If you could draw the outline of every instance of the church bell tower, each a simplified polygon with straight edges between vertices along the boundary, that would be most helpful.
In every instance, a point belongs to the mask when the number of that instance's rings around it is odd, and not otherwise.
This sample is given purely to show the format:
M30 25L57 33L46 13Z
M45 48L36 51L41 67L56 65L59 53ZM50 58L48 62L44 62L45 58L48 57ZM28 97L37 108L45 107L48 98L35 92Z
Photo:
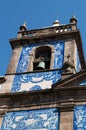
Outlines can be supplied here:
M12 48L12 54L11 58L5 77L2 77L1 81L4 80L1 84L0 97L0 118L1 130L58 130L72 130L73 118L73 107L74 107L71 96L71 93L68 92L73 90L69 90L67 82L71 83L70 77L76 76L79 72L84 70L85 66L85 63L83 54L82 43L79 30L77 28L77 19L73 16L70 20L70 24L60 24L59 20L55 21L52 26L48 27L40 28L41 29L28 30L25 22L20 28L17 38L10 39L10 44ZM64 119L64 116L68 121L67 123Z

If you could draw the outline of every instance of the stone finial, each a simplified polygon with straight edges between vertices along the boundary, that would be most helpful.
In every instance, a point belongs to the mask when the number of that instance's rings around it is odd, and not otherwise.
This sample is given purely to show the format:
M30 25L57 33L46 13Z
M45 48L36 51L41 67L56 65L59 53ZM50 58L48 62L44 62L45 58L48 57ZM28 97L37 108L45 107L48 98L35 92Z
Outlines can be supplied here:
M71 19L70 20L71 28L72 30L76 30L77 28L77 20L75 16L73 15Z
M27 30L26 24L26 20L22 26L20 26L20 31L18 33L18 38L22 38L22 36L26 36L25 32L23 32Z
M70 23L77 23L77 20L74 14L70 20Z
M59 20L55 20L53 23L53 26L59 26L60 24Z
M26 31L27 29L26 24L26 20L22 26L20 26L20 31Z

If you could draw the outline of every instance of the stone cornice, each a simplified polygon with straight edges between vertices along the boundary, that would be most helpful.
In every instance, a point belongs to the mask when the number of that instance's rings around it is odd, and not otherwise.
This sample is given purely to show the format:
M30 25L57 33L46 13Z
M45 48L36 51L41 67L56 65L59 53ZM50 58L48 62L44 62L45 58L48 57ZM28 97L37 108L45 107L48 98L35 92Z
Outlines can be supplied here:
M55 88L59 88L64 87L65 88L67 86L74 86L81 83L83 80L86 80L86 69L83 70L75 74L73 74L67 78L64 79L55 84L54 85Z
M70 108L72 105L72 107L76 104L80 103L81 102L86 104L86 86L70 86L72 87L67 86L69 87L55 89L43 90L31 92L26 92L22 93L24 92L10 93L4 93L6 94L2 93L0 95L0 104L1 108L12 109L17 110L15 109L29 108L27 107L35 108L35 109L39 107L46 107L48 106L53 107L66 108L66 107Z

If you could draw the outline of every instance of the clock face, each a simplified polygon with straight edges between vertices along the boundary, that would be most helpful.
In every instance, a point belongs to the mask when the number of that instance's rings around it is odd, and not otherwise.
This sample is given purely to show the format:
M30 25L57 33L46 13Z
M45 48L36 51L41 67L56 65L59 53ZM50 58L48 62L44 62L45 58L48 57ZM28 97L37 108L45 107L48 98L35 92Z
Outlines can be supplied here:
M64 42L62 41L55 41L57 42L52 42L33 44L25 45L22 50L19 61L18 66L16 71L17 73L21 73L23 74L16 75L15 75L12 87L11 92L30 91L36 90L47 89L51 88L54 83L59 82L57 81L61 79L61 71L59 70L54 70L56 69L61 69L63 62L64 56L63 58L64 54ZM26 72L29 65L33 61L29 61L32 59L28 57L33 53L31 52L35 52L35 48L38 48L39 46L38 53L36 50L37 54L36 52L36 58L39 58L37 59L35 60L40 60L40 57L38 57L39 52L40 53L42 58L44 58L44 60L47 60L45 59L50 60L48 58L49 58L51 57L50 62L49 60L48 63L48 64L51 63L52 67L53 70L47 69L49 70L45 69L47 70L43 72L43 71L44 70L40 71L33 73L34 72L25 74L22 73L25 72ZM52 54L50 56L50 52L49 49L50 48L46 49L44 47L48 48L47 47L47 46L49 47L49 46L53 48L54 48L54 52L52 56ZM40 49L40 45L42 47L43 45L43 48L45 50ZM47 61L44 61L46 63L47 63ZM41 64L43 67L43 63ZM49 53L47 52L48 50L49 52ZM47 58L47 55L49 57ZM35 57L34 55L33 57ZM52 53L52 50L51 52Z

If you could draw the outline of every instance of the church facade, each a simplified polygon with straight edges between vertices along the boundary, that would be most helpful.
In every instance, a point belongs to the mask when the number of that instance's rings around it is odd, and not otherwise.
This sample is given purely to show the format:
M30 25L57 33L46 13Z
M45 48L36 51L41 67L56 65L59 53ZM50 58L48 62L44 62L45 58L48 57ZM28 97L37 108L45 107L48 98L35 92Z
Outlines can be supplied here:
M10 44L12 48L12 54L8 68L4 77L0 77L0 124L1 130L85 130L86 128L86 70L84 57L81 38L79 29L77 27L77 19L73 16L70 20L69 24L62 25L57 19L52 26L38 29L31 30L27 30L26 24L22 25L19 30L17 38L10 39Z

